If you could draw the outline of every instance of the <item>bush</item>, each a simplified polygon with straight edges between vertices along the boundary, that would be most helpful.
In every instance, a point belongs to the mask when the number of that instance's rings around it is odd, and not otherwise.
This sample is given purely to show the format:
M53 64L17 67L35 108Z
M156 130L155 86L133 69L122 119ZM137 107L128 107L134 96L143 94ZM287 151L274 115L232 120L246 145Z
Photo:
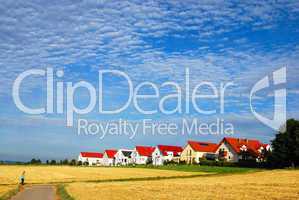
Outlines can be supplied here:
M180 161L179 165L180 164L181 165L186 165L187 164L185 160L184 161Z
M215 161L202 159L199 164L202 165L207 166L211 166L228 167L242 167L251 168L264 167L264 164L262 163L258 163L254 160L241 160L238 162L237 163L224 161Z
M83 164L84 166L88 166L89 164L86 160Z
M77 160L73 159L69 162L69 165L73 166L76 165L76 161Z
M31 164L38 165L42 163L40 159L36 159L35 158L31 159L32 160L28 163Z
M61 164L64 165L68 165L69 163L68 159L66 159L62 161Z
M57 165L56 160L51 160L50 163L50 165L56 165L56 163Z
M219 161L207 160L203 159L202 161L201 159L199 164L201 165L212 166L221 166L230 167L234 167L238 166L237 163L228 162L224 161Z
M172 160L170 161L166 161L165 160L164 165L177 165L178 163Z
M252 159L250 160L241 160L238 162L238 166L241 167L255 168L260 167L258 162L255 162L257 161ZM261 162L260 164L262 164Z

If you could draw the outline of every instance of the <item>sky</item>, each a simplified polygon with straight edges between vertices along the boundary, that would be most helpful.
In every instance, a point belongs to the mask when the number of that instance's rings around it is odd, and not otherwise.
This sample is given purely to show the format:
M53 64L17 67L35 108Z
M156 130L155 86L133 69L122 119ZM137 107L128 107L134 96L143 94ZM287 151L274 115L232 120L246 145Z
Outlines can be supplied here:
M255 138L268 143L274 138L276 131L257 120L250 110L250 92L255 83L276 70L286 66L288 80L284 86L287 90L287 118L299 118L299 107L298 103L299 91L299 1L198 1L194 0L176 1L118 1L90 0L56 1L28 0L26 1L3 1L0 6L0 160L28 160L32 158L52 159L75 158L80 151L102 151L108 148L132 148L136 145L152 145L163 144L184 145L188 139L204 141L219 142L226 134L202 135L191 134L163 135L153 133L137 134L132 139L127 135L107 135L102 138L98 135L90 135L78 134L77 120L81 119L104 124L125 120L138 124L144 119L150 119L159 123L167 122L182 125L182 119L190 120L195 119L205 123L216 123L218 118L234 125L233 137ZM20 74L30 69L46 70L48 68L64 71L63 77L54 77L54 83L61 82L65 85L69 82L74 84L83 81L90 83L99 93L99 70L118 70L128 75L135 88L139 83L150 82L159 86L160 98L145 100L140 103L141 107L148 110L155 109L163 96L174 92L174 88L161 86L166 82L174 82L181 86L184 94L186 79L186 70L190 71L190 88L204 82L209 82L219 88L221 83L235 83L225 92L225 112L221 113L219 107L219 99L203 100L197 103L203 108L217 110L214 114L199 114L192 106L188 114L184 108L181 113L165 114L159 110L154 114L148 115L138 112L132 103L123 111L117 114L103 114L98 111L99 100L90 113L81 115L74 114L74 126L67 128L66 121L67 92L64 88L63 98L53 98L64 105L63 113L49 113L33 115L22 112L16 105L13 96L13 84ZM127 101L129 92L125 77L110 75L103 77L103 105L105 109L115 109ZM20 96L25 105L32 108L45 107L47 103L46 78L39 76L30 76L22 82ZM254 97L253 106L256 111L269 118L273 117L274 88L270 87ZM90 100L87 90L80 88L73 98L77 107L83 108L87 106ZM165 104L168 109L174 108L179 101L170 100ZM153 88L144 87L141 94L153 94ZM203 88L203 92L209 95L209 88ZM183 105L185 97L183 93Z

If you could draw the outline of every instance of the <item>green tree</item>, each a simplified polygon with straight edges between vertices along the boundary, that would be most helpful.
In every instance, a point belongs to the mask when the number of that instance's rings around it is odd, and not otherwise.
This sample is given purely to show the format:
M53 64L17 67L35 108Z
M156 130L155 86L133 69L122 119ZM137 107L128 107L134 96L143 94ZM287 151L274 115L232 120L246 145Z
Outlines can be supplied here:
M62 162L63 165L68 165L69 163L68 159L64 159Z
M51 160L50 164L52 165L56 165L56 160Z
M299 121L294 119L289 119L286 123L286 130L284 131L280 131L272 142L272 153L269 157L269 162L271 166L276 168L277 166L278 168L285 167L295 167L299 165Z
M30 164L35 164L36 163L36 159L34 157L32 160L31 158Z
M33 164L41 164L41 160L39 159L32 158L34 159L30 159L32 160L28 163Z
M69 162L69 165L73 165L72 166L76 165L76 161L77 160L73 159Z

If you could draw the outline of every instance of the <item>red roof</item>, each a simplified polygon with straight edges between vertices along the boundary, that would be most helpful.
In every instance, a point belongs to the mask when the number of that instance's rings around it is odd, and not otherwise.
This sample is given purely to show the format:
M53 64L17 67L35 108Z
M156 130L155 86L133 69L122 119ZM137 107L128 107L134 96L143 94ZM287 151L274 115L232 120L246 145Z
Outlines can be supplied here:
M103 156L103 154L102 153L92 152L81 152L81 156L83 157L96 158L102 158Z
M151 156L153 151L154 151L155 148L154 147L146 146L136 146L136 150L140 156Z
M172 152L174 156L178 156L183 150L183 148L179 146L175 146L163 145L159 145L157 146L158 148L161 152L163 156L167 156L168 155L167 152Z
M114 156L117 152L117 150L109 149L110 150L105 150L106 155L107 153L108 158L113 158Z
M247 151L255 156L256 156L259 154L258 150L262 147L267 146L267 144L264 144L258 140L247 139L235 138L226 137L220 142L219 146L225 141L231 146L236 153L241 153L241 147L246 147Z
M215 152L217 149L218 145L214 143L203 142L197 141L188 141L188 143L194 151L203 152Z
M266 149L270 148L270 145L268 144L263 144L262 147Z

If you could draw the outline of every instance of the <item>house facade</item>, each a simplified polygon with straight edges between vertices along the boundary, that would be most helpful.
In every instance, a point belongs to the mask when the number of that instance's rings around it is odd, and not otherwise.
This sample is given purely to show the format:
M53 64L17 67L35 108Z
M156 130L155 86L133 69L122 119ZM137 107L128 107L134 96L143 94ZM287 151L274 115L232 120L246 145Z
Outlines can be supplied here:
M132 164L132 156L133 150L123 149L119 149L115 155L114 154L115 160L115 165L117 166L121 165L123 166L127 165Z
M115 164L115 157L114 157L117 152L117 150L111 149L107 150L105 150L103 155L103 159L102 162L104 166L114 166Z
M90 166L97 166L102 165L103 159L103 155L102 153L94 152L81 152L78 157L78 162L81 162L83 164L87 163Z
M167 162L171 162L170 161L179 163L180 161L180 156L183 150L183 148L179 146L160 145L158 145L155 149L152 154L152 164L155 165L164 165L166 161Z
M132 154L132 161L133 163L138 165L151 163L152 161L152 154L155 149L154 147L146 146L136 146Z
M216 157L215 151L216 151L218 145L214 143L203 142L197 141L188 141L181 154L180 160L188 164L190 164L199 163L201 158L211 159L215 159Z
M237 162L241 160L257 160L257 161L262 158L262 151L266 150L267 151L271 150L270 149L270 145L266 144L264 144L258 140L236 138L235 138L233 138L225 137L219 144L216 150L216 153L219 160L224 160L230 162Z

